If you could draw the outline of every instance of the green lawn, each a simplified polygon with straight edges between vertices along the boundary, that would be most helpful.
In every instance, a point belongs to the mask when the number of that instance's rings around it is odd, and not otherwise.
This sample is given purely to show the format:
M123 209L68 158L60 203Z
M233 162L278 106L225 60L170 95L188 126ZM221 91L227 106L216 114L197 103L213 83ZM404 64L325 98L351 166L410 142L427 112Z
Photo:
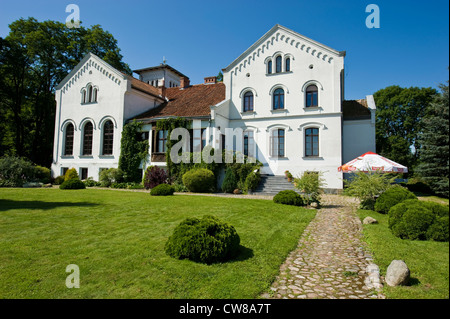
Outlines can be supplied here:
M179 195L168 197L152 197L147 193L96 189L78 190L62 190L54 189L0 189L0 298L256 298L263 292L267 291L289 252L295 248L304 229L314 216L316 211L291 206L279 205L267 200L257 200ZM176 226L187 217L200 217L207 214L213 215L233 225L241 238L241 253L235 260L220 264L206 265L184 260L173 259L164 253L164 244ZM65 286L66 268L70 263L80 266L80 289L69 289Z
M358 210L361 219L370 216L378 220L379 224L364 225L364 235L374 256L374 261L380 268L382 276L384 276L388 267L393 259L404 260L408 266L411 272L411 279L410 286L398 287L390 287L385 285L384 292L388 298L399 299L449 299L449 243L436 242L430 241L418 241L406 240L395 237L390 231L388 227L388 215L379 214L373 211L363 210Z

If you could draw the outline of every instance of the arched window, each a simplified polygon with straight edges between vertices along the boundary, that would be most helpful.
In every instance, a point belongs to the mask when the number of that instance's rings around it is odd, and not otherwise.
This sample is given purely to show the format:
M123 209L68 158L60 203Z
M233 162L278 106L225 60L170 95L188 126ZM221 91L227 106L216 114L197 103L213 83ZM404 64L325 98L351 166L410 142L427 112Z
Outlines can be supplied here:
M282 72L282 57L280 56L279 55L276 59L276 73L278 73Z
M286 58L285 63L285 71L288 72L290 71L290 58L288 58L290 57Z
M65 140L64 151L64 155L69 156L73 155L73 148L74 132L74 128L73 124L69 123L66 127L65 132Z
M306 157L310 157L319 156L319 129L317 128L309 128L305 130L305 155Z
M114 130L114 126L112 122L113 121L108 120L104 125L103 130L103 155L112 155L113 153L113 148Z
M280 88L279 88L275 90L273 94L273 110L284 109L284 90Z
M88 85L87 90L88 94L87 92L88 96L88 101L86 102L90 102L88 103L92 102L93 94L93 87L90 85Z
M318 90L317 86L313 84L314 85L309 85L306 90L306 107L314 107L318 106Z
M272 157L285 157L285 130L283 129L276 129L272 130L270 138L271 138L270 145L270 153Z
M93 132L93 125L91 122L87 122L84 127L83 132L83 142L82 155L92 155Z
M267 66L267 72L268 74L272 74L272 61L270 61L272 60L268 61Z
M244 112L248 112L253 111L253 103L254 97L252 92L250 91L249 91L244 94L243 110Z
M96 88L94 88L93 93L93 98L91 102L97 102L97 97L98 89Z
M84 89L83 88L82 93L81 103L85 103L87 102L87 98L86 89Z

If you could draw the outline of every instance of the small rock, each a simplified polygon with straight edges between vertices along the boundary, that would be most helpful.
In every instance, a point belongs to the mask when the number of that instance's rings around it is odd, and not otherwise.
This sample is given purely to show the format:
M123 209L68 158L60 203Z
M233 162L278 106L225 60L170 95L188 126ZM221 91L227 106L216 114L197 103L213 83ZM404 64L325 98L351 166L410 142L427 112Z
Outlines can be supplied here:
M309 205L313 208L318 208L319 206L317 202L313 202Z
M377 224L378 222L377 220L369 216L367 217L363 220L363 224Z
M388 285L391 286L407 285L409 283L410 275L410 271L405 262L401 260L393 260L387 269L385 280Z

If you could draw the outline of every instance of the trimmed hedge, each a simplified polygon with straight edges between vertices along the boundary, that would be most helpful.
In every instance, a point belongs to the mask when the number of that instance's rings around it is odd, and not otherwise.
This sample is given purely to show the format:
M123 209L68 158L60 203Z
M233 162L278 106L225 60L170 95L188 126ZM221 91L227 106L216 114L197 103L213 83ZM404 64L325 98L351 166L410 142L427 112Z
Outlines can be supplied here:
M240 238L234 227L212 216L205 216L201 219L195 218L189 218L180 223L175 229L173 233L169 238L165 245L165 251L169 256L180 259L188 259L197 262L209 264L219 262L223 262L230 259L237 254L240 242Z
M299 194L292 190L283 190L285 191L281 191L276 195L274 196L273 201L276 203L288 205L299 206L305 205L302 198Z
M174 191L175 193L175 188L172 186L168 184L159 184L159 185L151 189L150 194L150 195L155 196L168 196L173 195Z
M86 187L84 183L80 180L76 178L72 178L62 183L59 187L61 189L85 189Z
M213 172L211 170L202 168L194 169L189 171L184 174L182 179L183 183L190 192L203 193L209 193L214 191L216 187L216 179Z
M417 197L410 191L400 186L395 186L388 189L379 196L375 203L374 210L380 213L387 214L392 207L401 202L405 200L412 199L417 199Z
M448 228L449 219L448 206L441 205L436 203L430 203L413 199L408 199L392 207L389 212L389 227L394 235L403 239L422 240L449 241L449 226Z

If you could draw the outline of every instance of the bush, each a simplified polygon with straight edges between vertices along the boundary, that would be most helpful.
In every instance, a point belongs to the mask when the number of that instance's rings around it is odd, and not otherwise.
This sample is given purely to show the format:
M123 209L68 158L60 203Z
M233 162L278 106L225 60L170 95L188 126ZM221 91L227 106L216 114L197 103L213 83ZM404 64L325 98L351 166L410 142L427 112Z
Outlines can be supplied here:
M25 182L34 181L35 177L36 170L32 163L28 160L24 158L17 157L11 156L8 156L0 158L0 187L22 187Z
M449 240L449 218L448 216L444 216L442 217L437 217L434 222L430 227L427 232L426 237L427 235L427 239L437 241L448 242Z
M294 183L295 187L301 191L305 193L304 199L306 200L307 204L311 204L313 202L320 204L320 195L322 191L321 188L324 182L321 172L313 172L305 171L300 178L295 178Z
M144 174L143 182L145 189L152 189L157 186L161 184L166 183L168 178L167 173L164 169L160 168L157 166L151 166L146 169L146 170Z
M361 203L360 208L371 210L374 210L374 206L376 198L390 187L390 179L389 175L384 174L378 171L363 172L357 171L352 173L351 180L345 180L346 186L345 193L348 195L357 197Z
M102 184L99 182L94 181L92 177L90 177L86 180L82 182L84 183L86 187L94 187L99 186Z
M173 195L174 191L175 193L175 188L172 186L168 184L159 184L159 185L151 189L150 194L150 195L155 196L168 196Z
M48 168L40 166L35 166L35 180L44 184L47 184L51 182L51 170Z
M118 168L109 168L111 169L106 169L101 171L99 177L99 181L103 187L109 187L114 183L122 183L124 179L123 176L124 174L122 170Z
M435 215L428 209L417 199L409 199L411 200L406 200L392 207L389 212L389 227L394 235L403 239L422 240L427 239L427 232L429 228L435 221Z
M294 191L292 190L283 190L285 191L281 191L276 195L274 196L273 201L276 203L283 204L287 205L300 206L304 205L302 197Z
M245 180L244 187L244 191L253 190L257 189L261 180L261 176L259 171L254 172L254 171L250 173Z
M419 181L413 181L415 180L408 182L405 186L412 192L414 192L426 194L430 194L430 195L434 194L434 193L430 186L427 184L423 182Z
M64 175L56 177L54 181L54 185L60 185L64 182L65 178L65 176Z
M128 187L128 183L122 182L120 183L111 183L110 187L112 188L119 189L127 189Z
M223 262L233 257L238 251L240 242L240 238L234 227L212 216L205 216L201 219L193 218L188 218L177 226L165 245L165 251L169 256L180 259L187 259L197 262L209 264L219 262Z
M64 176L64 181L67 181L73 179L79 179L79 176L75 168L71 168L67 170Z
M62 183L59 187L61 189L85 189L86 187L84 183L80 180L75 178L72 178Z
M198 169L193 169L187 172L183 176L183 183L187 188L191 192L206 193L213 192L215 189L216 179L213 172L207 169L200 168Z
M406 189L400 186L393 186L382 193L376 201L374 206L374 210L381 213L386 214L389 212L390 208L403 201L409 199L418 199L413 193Z
M231 168L227 168L226 170L224 179L221 187L223 192L229 193L233 193L233 191L237 188L238 180L235 175L232 169Z

